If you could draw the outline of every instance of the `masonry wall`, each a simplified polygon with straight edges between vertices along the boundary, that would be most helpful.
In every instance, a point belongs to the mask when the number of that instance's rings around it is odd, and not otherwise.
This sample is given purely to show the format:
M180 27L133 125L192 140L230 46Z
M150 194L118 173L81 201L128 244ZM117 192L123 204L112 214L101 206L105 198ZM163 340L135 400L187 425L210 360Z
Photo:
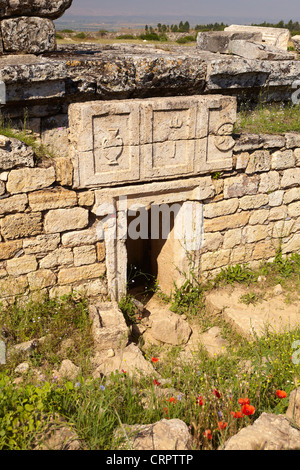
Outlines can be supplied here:
M35 163L33 151L15 139L0 138L0 298L5 302L13 300L16 295L46 292L52 297L70 293L74 291L106 298L108 293L106 274L105 245L103 240L99 240L96 228L98 222L94 208L96 190L73 190L73 166L67 157ZM199 253L201 275L209 274L215 275L223 267L247 262L254 266L264 260L272 260L280 244L284 254L298 252L300 247L300 134L288 134L280 136L243 135L237 138L234 150L234 169L202 176L211 191L203 191L204 217L204 233L203 246Z

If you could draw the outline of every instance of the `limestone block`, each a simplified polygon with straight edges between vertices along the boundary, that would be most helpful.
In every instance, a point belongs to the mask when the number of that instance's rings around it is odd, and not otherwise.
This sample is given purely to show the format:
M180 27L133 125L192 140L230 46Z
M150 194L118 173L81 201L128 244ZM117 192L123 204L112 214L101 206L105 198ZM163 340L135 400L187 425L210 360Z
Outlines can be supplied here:
M262 210L258 210L252 211L249 221L250 226L251 225L262 224L267 220L269 214L269 210L267 209L260 209Z
M96 252L95 247L91 245L86 245L88 246L75 247L74 250L74 265L77 266L92 264L96 262Z
M288 209L288 213L290 217L296 217L300 216L300 201L297 201L290 204L289 203Z
M7 261L7 271L9 275L16 276L29 273L36 270L38 266L35 256L31 255L26 255L19 258L14 258L10 260Z
M46 214L44 222L45 233L51 233L64 232L70 230L81 229L87 227L89 220L89 215L87 210L83 208L79 207L76 207L68 209L57 209L51 210Z
M299 147L300 145L300 133L296 132L285 133L286 141L286 146L288 149L291 148Z
M50 234L48 235L39 235L36 237L23 240L23 247L25 254L37 254L41 256L45 253L56 250L60 242L60 234Z
M27 276L18 276L17 278L15 277L9 277L2 279L0 279L0 297L3 298L18 295L24 294L28 285L28 283Z
M266 238L269 234L269 227L266 225L249 225L243 229L242 236L243 234L243 241L244 239L246 243L252 243L257 242Z
M285 192L283 200L285 204L288 204L294 201L300 200L300 188L293 188L291 189L290 189Z
M283 201L284 191L282 190L277 190L279 191L275 191L269 194L269 206L273 207L275 206L279 206L281 205Z
M27 146L26 144L14 138L9 138L5 136L0 135L0 170L8 170L12 169L16 167L34 167L34 154L32 148Z
M296 36L292 36L292 41L294 45L295 50L299 53L300 51L300 35L294 35Z
M258 32L249 32L213 31L203 32L198 33L197 38L197 49L204 51L216 52L225 53L229 52L228 47L231 40L241 39L249 41L253 41L262 42L262 33Z
M69 232L62 235L62 245L68 247L73 247L77 246L90 244L94 244L99 241L98 235L97 232L96 227L92 226L94 227L88 228L90 229Z
M205 219L204 224L204 229L205 233L208 232L215 232L224 230L229 229L243 227L249 222L250 212L243 211L243 212L238 213L230 215L218 217L213 219Z
M1 234L7 239L15 239L33 236L41 234L42 230L42 213L25 213L23 214L15 214L9 215L0 220Z
M201 272L211 270L215 268L222 267L229 264L230 255L231 251L230 249L224 249L214 253L211 252L203 254L201 257Z
M238 198L233 198L229 200L225 200L218 202L214 203L210 203L204 206L204 217L207 218L211 218L232 214L237 210L239 206L239 202Z
M272 154L272 169L278 169L276 170L291 168L295 166L295 159L294 152L291 150L286 150L284 151L278 151Z
M54 286L56 282L56 277L54 273L50 270L45 269L41 269L35 272L31 272L28 274L28 278L29 286L30 290L40 290L45 288L48 287Z
M12 170L8 176L7 189L8 193L15 194L25 192L33 191L45 188L49 186L54 183L55 179L55 171L53 167L47 168L28 168Z
M73 263L73 254L71 249L69 248L58 248L50 253L46 256L40 260L40 268L51 268L65 266L74 264Z
M122 183L179 177L232 168L232 150L235 143L232 137L233 125L236 118L236 98L221 96L204 96L158 98L138 100L102 101L72 104L69 108L69 116L71 151L74 168L74 186L80 188L115 185Z
M239 201L239 206L242 210L257 209L261 208L263 206L268 204L269 199L267 194L257 194L257 195L250 196L252 195L242 197Z
M54 164L55 162L56 176L56 180L63 186L72 186L73 180L73 167L72 163L70 159L65 157L60 157L62 158L56 158Z
M2 181L0 181L0 195L3 195L5 192L5 183Z
M231 40L228 45L228 49L231 54L251 60L275 60L279 61L290 60L294 59L294 54L290 52L285 52L282 50L280 50L276 47L256 42L252 42L245 40Z
M71 268L64 268L59 271L58 278L58 284L71 284L77 282L93 279L100 277L104 275L106 270L104 263L96 263L87 266L83 266Z
M297 168L293 169L288 169L283 171L283 175L281 181L281 187L283 188L287 188L295 186L299 186L300 176L300 168Z
M278 172L274 171L268 171L270 172L262 173L262 174L260 178L259 191L259 192L264 193L268 193L268 192L277 190L279 187L280 181L280 177Z
M128 329L123 315L116 302L110 302L102 303L98 302L97 304L90 306L89 310L92 323L92 330L95 347L97 351L112 349L120 349L128 344Z
M261 27L257 26L239 25L230 25L229 27L225 27L225 31L258 32L262 34L262 41L269 45L274 46L285 51L287 50L289 41L291 37L291 35L288 29L283 28Z
M249 158L249 161L247 166L246 171L247 174L251 174L259 172L267 171L269 170L271 165L271 161L270 152L266 150L257 150L251 154Z
M224 198L231 198L240 197L246 195L252 195L257 193L259 184L259 176L256 175L252 177L248 177L247 175L241 175L225 179L224 184Z
M62 188L52 188L54 189L46 190L48 189L33 192L29 194L29 205L33 211L41 211L60 208L65 208L75 206L77 203L77 197L76 192L72 191Z
M5 242L0 243L0 260L5 260L14 257L22 248L22 241L16 240L15 241L11 241Z
M229 231L225 232L224 237L223 249L233 248L235 246L240 244L241 242L242 236L242 232L241 228L236 229L228 230Z
M16 53L23 53L39 54L41 53L55 51L56 47L55 28L53 21L48 19L35 17L30 17L20 16L22 17L5 19L1 21L1 27L3 42L3 47L5 52Z
M2 215L15 212L23 212L25 209L27 205L28 199L26 194L21 194L2 199L1 198L0 211L0 215Z
M45 18L56 19L63 15L63 14L71 5L73 0L16 0L10 1L4 0L0 0L0 18L8 18L18 16L36 16Z
M272 207L269 213L268 220L274 221L275 220L283 220L286 218L287 214L287 207L285 206Z

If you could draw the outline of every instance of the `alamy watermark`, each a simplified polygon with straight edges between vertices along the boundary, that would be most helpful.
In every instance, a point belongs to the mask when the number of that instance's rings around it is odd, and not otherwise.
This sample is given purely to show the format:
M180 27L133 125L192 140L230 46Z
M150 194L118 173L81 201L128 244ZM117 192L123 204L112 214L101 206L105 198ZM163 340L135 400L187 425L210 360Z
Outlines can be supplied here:
M300 103L300 80L296 80L298 81L293 82L292 87L292 89L295 89L291 96L292 103L296 105Z
M153 240L170 238L171 234L173 238L181 241L187 250L192 251L200 249L202 244L203 216L203 211L202 206L199 202L187 201L183 203L163 204L153 204L149 207L141 203L134 203L128 206L128 200L126 196L120 196L117 202L118 210L115 204L105 203L99 205L95 215L104 217L99 222L97 226L97 235L99 239L104 239L107 234L111 237L124 240L128 238L134 240L141 239L145 240L149 239Z

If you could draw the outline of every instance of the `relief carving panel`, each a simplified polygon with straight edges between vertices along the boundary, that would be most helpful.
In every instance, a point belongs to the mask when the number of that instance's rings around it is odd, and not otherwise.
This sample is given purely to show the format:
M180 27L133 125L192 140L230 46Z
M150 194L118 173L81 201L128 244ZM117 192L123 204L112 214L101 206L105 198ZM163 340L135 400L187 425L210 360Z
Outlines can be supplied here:
M95 102L71 104L69 111L71 153L75 170L75 187L85 188L117 185L128 182L149 181L201 174L232 168L232 151L234 144L232 132L236 116L236 103L235 98L216 95L214 96L198 96Z

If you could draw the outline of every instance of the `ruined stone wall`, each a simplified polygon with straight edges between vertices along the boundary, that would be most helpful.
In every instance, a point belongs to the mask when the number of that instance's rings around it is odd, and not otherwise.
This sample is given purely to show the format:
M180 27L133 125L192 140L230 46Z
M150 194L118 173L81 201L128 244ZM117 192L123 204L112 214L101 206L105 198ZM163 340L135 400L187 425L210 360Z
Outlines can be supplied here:
M71 160L64 158L35 163L33 152L29 148L15 140L2 137L0 144L0 298L8 302L19 294L26 295L30 292L49 292L50 296L67 294L72 291L83 292L90 296L107 297L108 291L106 272L109 260L105 258L105 244L97 232L98 219L95 213L95 200L100 189L73 189L73 169ZM199 176L203 184L198 199L203 203L204 225L203 244L198 253L201 273L216 274L222 267L248 262L252 265L273 258L280 243L284 254L300 251L300 137L297 133L278 136L243 135L236 139L233 155L233 169Z

